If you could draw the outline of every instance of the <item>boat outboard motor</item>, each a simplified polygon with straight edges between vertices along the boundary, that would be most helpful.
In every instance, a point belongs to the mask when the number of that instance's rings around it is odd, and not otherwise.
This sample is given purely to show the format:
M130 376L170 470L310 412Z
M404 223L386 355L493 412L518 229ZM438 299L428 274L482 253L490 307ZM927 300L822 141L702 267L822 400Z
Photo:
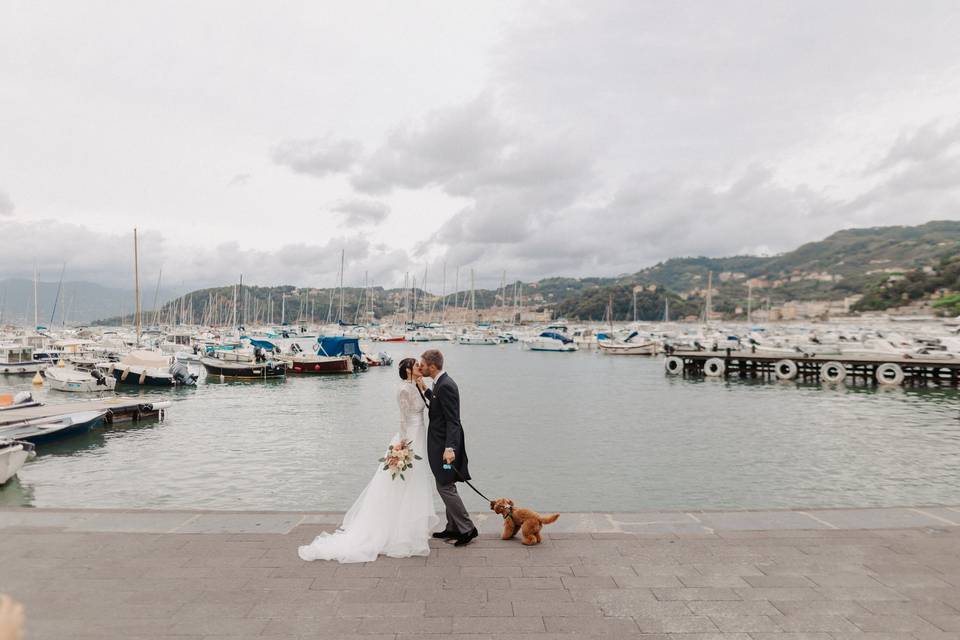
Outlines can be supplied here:
M96 381L97 386L106 386L106 379L102 372L94 368L90 373L90 374Z
M266 358L265 358L263 349L260 347L254 347L254 353L255 361L259 363L264 362Z
M179 361L174 361L170 368L170 372L175 382L181 385L190 386L195 385L198 375L190 372L188 367L183 363Z
M360 372L368 370L368 363L358 356L355 353L352 357L353 366L355 371L359 371Z

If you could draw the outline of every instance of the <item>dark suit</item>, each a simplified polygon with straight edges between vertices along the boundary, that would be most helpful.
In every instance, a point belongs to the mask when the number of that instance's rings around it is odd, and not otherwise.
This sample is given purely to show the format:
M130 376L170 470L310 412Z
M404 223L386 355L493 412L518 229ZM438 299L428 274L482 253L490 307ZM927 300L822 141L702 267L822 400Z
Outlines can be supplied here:
M444 373L435 382L433 389L426 391L426 397L429 402L429 420L427 436L427 454L431 469L435 477L438 491L446 507L447 523L447 530L468 533L474 526L457 492L456 482L470 479L464 433L460 419L460 401L458 387L449 375ZM444 469L443 455L446 448L452 449L455 454L454 469Z

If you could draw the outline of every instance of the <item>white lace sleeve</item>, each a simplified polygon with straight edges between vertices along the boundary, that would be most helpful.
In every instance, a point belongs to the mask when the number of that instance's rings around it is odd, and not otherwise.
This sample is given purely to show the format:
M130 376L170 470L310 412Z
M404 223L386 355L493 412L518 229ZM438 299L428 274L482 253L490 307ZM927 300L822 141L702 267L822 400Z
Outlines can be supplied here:
M406 431L409 421L407 417L415 413L419 408L416 403L421 400L412 384L403 383L398 390L397 394L397 398L399 410L400 436L401 439L409 439Z

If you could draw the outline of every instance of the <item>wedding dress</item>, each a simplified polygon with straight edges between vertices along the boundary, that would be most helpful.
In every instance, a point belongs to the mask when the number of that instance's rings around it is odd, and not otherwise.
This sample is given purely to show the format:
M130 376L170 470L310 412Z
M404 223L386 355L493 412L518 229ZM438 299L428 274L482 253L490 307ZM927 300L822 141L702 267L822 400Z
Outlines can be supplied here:
M374 561L380 553L392 557L427 556L430 552L429 542L432 533L441 529L441 521L434 509L434 479L426 458L426 427L424 419L425 404L414 384L405 380L396 393L400 414L400 430L391 441L393 445L404 439L410 441L413 451L425 459L415 461L412 468L404 472L404 479L395 478L378 463L373 477L346 514L339 529L332 534L324 532L308 545L299 547L299 556L305 560L337 560L342 563Z

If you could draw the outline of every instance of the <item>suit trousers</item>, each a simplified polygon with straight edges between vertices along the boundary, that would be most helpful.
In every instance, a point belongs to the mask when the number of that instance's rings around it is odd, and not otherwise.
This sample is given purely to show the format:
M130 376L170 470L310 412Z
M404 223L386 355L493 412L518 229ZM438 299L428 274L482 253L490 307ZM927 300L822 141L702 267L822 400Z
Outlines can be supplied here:
M439 494L445 506L448 531L456 531L462 534L470 533L475 527L457 491L456 483L442 484L438 482L436 486Z

